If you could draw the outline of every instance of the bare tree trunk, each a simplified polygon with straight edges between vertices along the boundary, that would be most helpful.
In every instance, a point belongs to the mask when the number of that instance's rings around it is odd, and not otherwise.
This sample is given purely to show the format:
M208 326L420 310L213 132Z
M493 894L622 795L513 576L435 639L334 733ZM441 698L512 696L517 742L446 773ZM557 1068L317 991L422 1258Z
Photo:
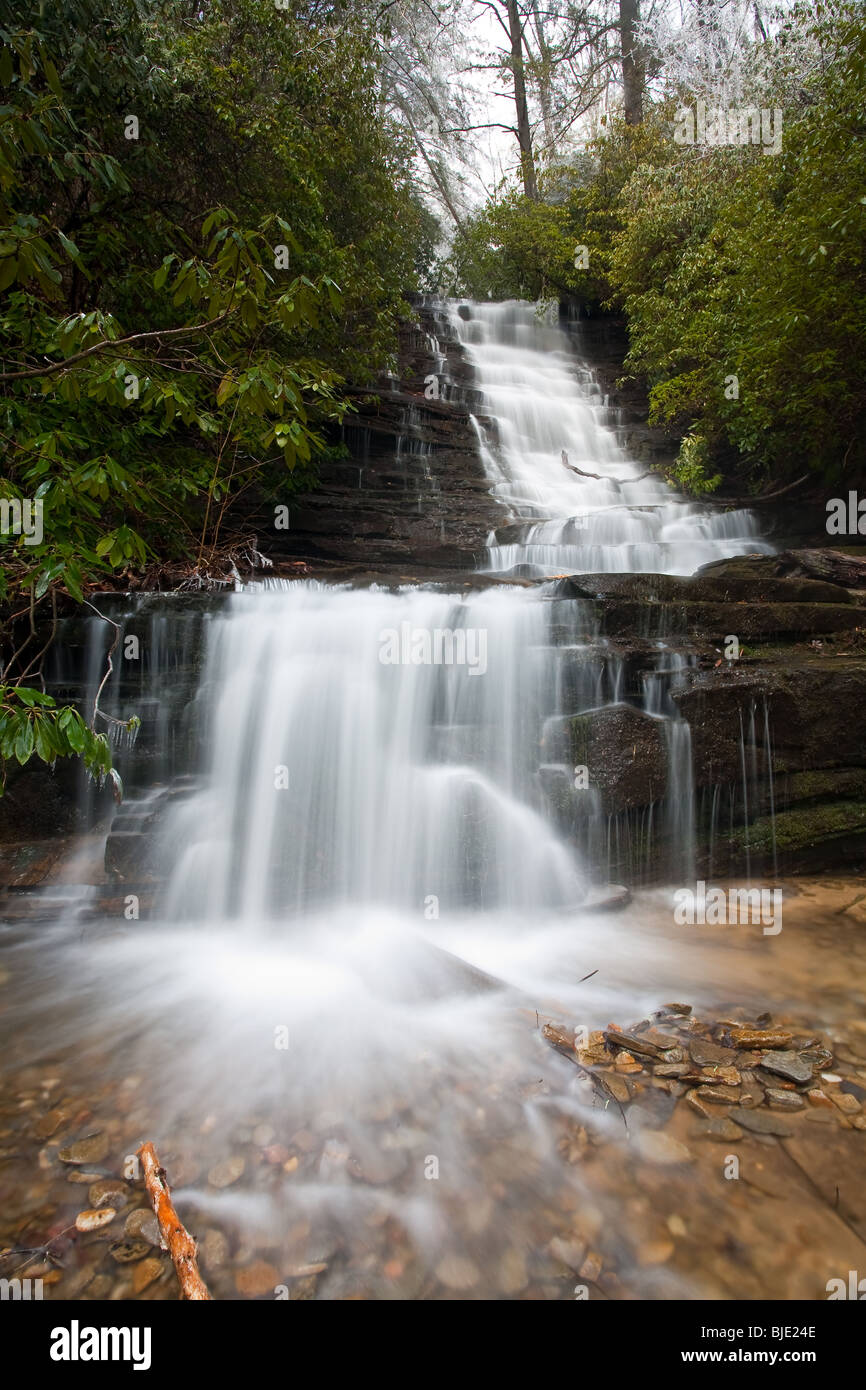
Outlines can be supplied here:
M556 129L553 114L553 102L551 89L553 66L553 55L545 35L543 18L540 13L538 0L532 0L532 15L539 52L537 83L538 95L541 108L545 139L545 153L549 160L555 155L556 145Z
M520 150L522 175L525 195L530 199L538 200L538 189L527 100L524 60L524 38L517 0L506 0L509 36L511 43L510 67L513 75L515 101L517 117L517 131Z
M625 121L630 125L638 125L643 117L643 103L645 79L644 62L636 32L640 17L639 0L619 0L619 22L622 52L622 73L624 93Z

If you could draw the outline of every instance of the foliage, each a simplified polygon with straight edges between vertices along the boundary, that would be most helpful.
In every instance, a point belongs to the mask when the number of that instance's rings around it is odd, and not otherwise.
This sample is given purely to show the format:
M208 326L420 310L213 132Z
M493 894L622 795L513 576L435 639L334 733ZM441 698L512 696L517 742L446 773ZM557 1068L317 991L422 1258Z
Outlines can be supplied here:
M0 537L0 602L39 608L61 591L81 600L89 584L172 559L204 568L232 525L232 505L246 493L277 500L315 481L317 460L335 451L335 428L351 408L351 389L392 364L398 320L431 248L430 216L411 191L408 142L381 110L376 52L369 30L341 5L263 0L59 0L50 5L0 0L0 333L0 502L40 504L45 525L29 537L8 526ZM13 702L5 712L15 751L28 748L64 755L61 720L44 701L19 709ZM17 685L19 700L39 695L19 684L39 672L7 665L0 678Z

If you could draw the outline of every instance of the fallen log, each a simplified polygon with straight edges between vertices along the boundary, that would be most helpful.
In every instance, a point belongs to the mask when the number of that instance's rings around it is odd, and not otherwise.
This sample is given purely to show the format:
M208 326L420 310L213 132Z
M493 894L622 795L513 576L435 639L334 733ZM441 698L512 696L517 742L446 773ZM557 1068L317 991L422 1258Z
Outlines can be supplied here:
M162 1239L173 1261L181 1288L182 1298L191 1301L208 1301L211 1296L198 1270L196 1258L196 1244L179 1219L172 1202L165 1172L161 1166L152 1143L148 1141L137 1151L142 1165L145 1184L151 1204L158 1221Z

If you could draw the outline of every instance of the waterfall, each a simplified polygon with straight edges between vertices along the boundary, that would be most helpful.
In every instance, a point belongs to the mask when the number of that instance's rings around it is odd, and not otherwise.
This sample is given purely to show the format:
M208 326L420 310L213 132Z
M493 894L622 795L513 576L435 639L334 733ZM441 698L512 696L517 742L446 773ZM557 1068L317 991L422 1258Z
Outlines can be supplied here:
M315 583L275 584L236 596L228 612L214 622L204 685L211 693L205 791L178 809L168 828L167 844L186 846L175 862L167 906L170 916L256 922L286 918L313 904L385 906L418 913L461 908L519 909L576 904L585 894L585 873L547 821L535 779L543 720L556 709L555 653L548 630L553 606L521 591L493 590L467 598L433 592L335 589Z
M691 574L702 565L726 557L753 552L772 553L773 548L760 538L756 518L749 510L725 510L685 500L657 477L641 477L646 468L625 455L606 419L606 406L587 366L576 359L569 336L553 321L539 316L534 305L513 301L451 306L450 324L475 372L489 426L474 418L481 456L493 493L503 504L505 536L498 530L488 538L487 568L505 572L520 564L538 574L624 572ZM563 450L570 464L595 477L580 477L563 465Z

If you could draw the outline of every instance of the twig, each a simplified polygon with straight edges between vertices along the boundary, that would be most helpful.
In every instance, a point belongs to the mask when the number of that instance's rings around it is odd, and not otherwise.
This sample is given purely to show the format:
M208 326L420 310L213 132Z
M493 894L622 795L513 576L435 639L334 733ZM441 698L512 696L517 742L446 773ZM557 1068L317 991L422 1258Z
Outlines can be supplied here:
M191 1301L211 1301L211 1296L198 1270L196 1258L196 1244L181 1222L172 1203L168 1184L152 1143L148 1141L143 1144L137 1152L142 1164L146 1189L159 1224L160 1233L172 1259L182 1291L182 1298Z
M567 453L563 448L561 455L563 466L582 477L590 478L595 480L614 483L618 486L639 482L650 476L657 476L655 470L651 469L634 478L622 479L617 479L583 470L570 464Z

